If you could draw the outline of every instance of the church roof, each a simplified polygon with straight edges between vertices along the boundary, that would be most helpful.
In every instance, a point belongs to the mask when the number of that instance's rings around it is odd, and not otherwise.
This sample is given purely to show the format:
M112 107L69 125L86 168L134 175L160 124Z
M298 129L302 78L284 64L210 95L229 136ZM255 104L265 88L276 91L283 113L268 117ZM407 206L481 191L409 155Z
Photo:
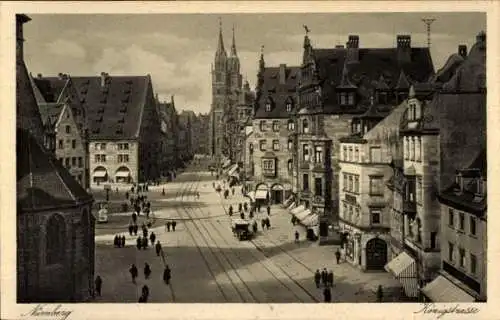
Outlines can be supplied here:
M24 129L18 129L16 138L17 172L16 178L17 184L17 203L19 208L24 211L37 211L68 206L78 205L92 200L92 196L87 193L83 188L69 173L60 163L56 158L48 154L40 144L36 140L31 133Z
M140 127L142 120L142 114L145 107L151 80L149 76L111 76L107 75L105 87L101 86L101 76L89 77L71 77L71 80L77 93L77 97L71 100L78 100L86 108L90 139L133 139L138 136ZM61 92L64 83L57 77L44 77L40 79L35 79L35 82L43 96L50 101L57 101L55 97Z
M299 77L300 67L294 67L284 66L285 81L280 82L280 67L266 67L263 72L263 83L261 89L262 94L260 95L255 112L254 119L273 118L288 118L293 110L298 104L296 92L297 88L297 82ZM287 113L286 105L289 100L292 104L292 111ZM268 102L271 102L272 107L270 112L266 111L265 107Z

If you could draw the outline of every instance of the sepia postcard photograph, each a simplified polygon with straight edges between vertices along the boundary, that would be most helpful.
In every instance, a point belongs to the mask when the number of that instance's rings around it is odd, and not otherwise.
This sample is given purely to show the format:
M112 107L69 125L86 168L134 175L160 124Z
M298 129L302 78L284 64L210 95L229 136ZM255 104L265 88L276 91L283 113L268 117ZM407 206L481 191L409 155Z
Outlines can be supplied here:
M2 294L2 319L105 319L109 318L182 319L426 319L497 318L490 308L494 279L495 229L488 230L487 185L493 183L487 163L487 145L496 153L494 107L498 105L498 94L487 88L498 87L490 55L498 56L498 3L490 2L412 2L405 6L396 2L282 2L219 2L96 3L2 3L2 67L5 71L2 104L7 116L3 121L2 192ZM496 166L494 153L489 167Z

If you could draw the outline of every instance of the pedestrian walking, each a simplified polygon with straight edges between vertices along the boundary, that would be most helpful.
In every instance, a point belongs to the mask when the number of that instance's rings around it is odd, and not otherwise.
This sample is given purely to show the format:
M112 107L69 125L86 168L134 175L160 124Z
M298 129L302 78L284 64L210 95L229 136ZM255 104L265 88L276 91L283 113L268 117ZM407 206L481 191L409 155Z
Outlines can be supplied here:
M138 270L136 266L134 265L136 264L132 264L131 269L130 267L129 271L131 275L132 281L133 283L137 282L134 280L137 278L138 274Z
M383 292L382 287L380 284L377 289L376 296L377 294L377 302L383 302Z
M142 295L145 299L145 302L147 302L149 295L149 287L146 285L145 284L142 288Z
M266 226L268 230L269 230L271 226L270 221L270 219L268 218L266 218Z
M170 229L171 223L172 222L168 221L166 223L166 229L169 233L170 231Z
M133 228L134 236L137 236L138 228L137 224L135 224Z
M244 211L247 211L248 209L248 205L246 201L243 205Z
M321 272L321 279L322 285L326 287L327 285L327 271L325 267Z
M170 284L171 274L171 270L168 265L167 265L164 270L163 277L163 281L164 279L165 284L169 285Z
M114 245L115 247L119 247L119 242L118 235L115 235L114 240Z
M270 206L268 204L267 208L267 212L268 216L270 216L271 210Z
M145 250L148 246L148 240L147 236L146 236L142 238L142 248Z
M340 260L341 254L338 248L337 249L335 253L335 255L337 263L338 265L340 262Z
M156 236L153 231L150 236L150 240L152 245L154 244L156 239Z
M121 238L121 246L122 248L126 246L125 245L126 240L125 236L122 235Z
M295 234L295 242L299 242L299 233L296 229Z
M327 303L331 302L332 297L331 296L331 291L329 287L325 287L323 291L324 298L324 302Z
M160 253L162 248L159 240L158 240L155 246L155 248L157 256L160 256Z
M176 224L177 224L175 220L172 222L172 231L175 232Z
M162 188L162 196L165 196L165 188Z
M229 211L229 216L232 216L233 212L233 208L231 204L229 207L228 213Z
M294 227L296 223L296 219L295 215L292 215L291 222Z
M263 230L265 229L266 225L265 219L262 219L261 222L261 226Z
M148 263L145 263L144 268L144 273L145 279L149 279L150 276L152 271L151 270L151 269Z
M101 296L102 282L102 280L100 276L98 274L95 280L95 290L97 295L100 296Z
M132 224L129 224L128 229L130 237L131 235L132 237L133 232L133 228L134 229Z
M334 275L332 270L330 270L327 275L327 282L329 287L333 287L334 279Z
M321 287L320 286L321 278L321 274L319 270L320 269L317 269L314 275L314 280L317 288Z
M148 238L148 232L147 228L144 228L143 231L143 236L144 238Z
M254 221L253 226L253 232L256 233L257 233L258 229L257 223L258 222Z

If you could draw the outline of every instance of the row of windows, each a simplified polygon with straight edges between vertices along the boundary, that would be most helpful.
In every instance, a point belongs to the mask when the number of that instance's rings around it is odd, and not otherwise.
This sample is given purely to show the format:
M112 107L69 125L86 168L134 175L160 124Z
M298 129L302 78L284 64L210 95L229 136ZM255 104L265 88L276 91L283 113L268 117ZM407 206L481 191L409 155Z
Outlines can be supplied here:
M96 154L95 157L95 162L100 163L106 163L107 161L106 154ZM129 155L127 154L118 154L117 157L117 162L120 163L129 162Z
M357 146L347 146L343 146L342 160L348 162L361 162L360 154L359 149ZM373 163L380 163L382 162L381 151L381 147L375 146L374 147L370 147L370 162Z
M262 160L262 165L263 171L272 171L274 172L276 168L276 160L274 159L268 159L266 158ZM291 159L290 158L287 162L287 168L289 172L293 171L293 160Z
M264 132L268 130L268 125L266 121L265 120L261 120L259 123L259 130L262 132ZM272 124L272 131L277 132L281 131L280 130L280 121L273 121ZM290 131L294 131L295 130L295 126L293 121L291 120L289 120L287 125L287 129Z
M456 228L461 231L465 231L465 213L463 212L456 212L458 214L455 214L455 212L452 208L449 208L448 217L448 223L449 227L454 228ZM476 236L477 231L476 218L470 214L469 218L469 222L468 229L469 234L473 236ZM458 216L458 221L457 226L455 223L455 216Z
M107 146L107 144L105 143L95 143L94 145L94 149L97 150L106 150ZM129 143L117 143L117 149L120 150L129 150Z
M406 136L404 139L404 145L405 147L404 152L404 156L405 160L417 161L421 161L421 152L422 154L421 145L421 138L419 137L410 137Z
M343 190L346 191L357 193L359 193L359 175L344 173L343 176Z
M82 168L83 166L83 158L81 157L68 157L66 158L59 158L59 161L67 168L75 167Z
M64 149L64 141L65 140L62 139L58 140L58 149ZM76 149L76 143L77 143L75 139L71 140L71 147L72 149ZM68 140L67 140L68 142L70 141Z
M315 146L314 149L314 155L313 159L314 163L323 163L324 158L323 149L321 146ZM310 162L310 148L308 144L303 144L302 149L302 160L306 162Z
M360 218L360 208L356 205L344 202L343 207L344 219L354 222ZM381 215L382 213L380 209L370 209L370 224L373 225L377 225L381 224Z
M454 263L455 263L455 254L458 253L458 264L462 269L469 271L473 275L477 274L477 259L476 255L475 255L471 253L470 252L468 261L469 263L468 268L469 266L468 270L467 269L467 265L466 252L464 248L462 248L458 247L456 251L455 249L455 245L449 241L448 246L448 258L449 262Z
M286 110L287 112L291 112L292 110L292 106L293 108L292 101L291 103L290 101L286 103ZM272 104L271 102L267 102L265 106L265 108L266 112L270 112L272 109Z
M259 143L259 147L260 151L266 151L267 149L267 140L260 140ZM277 151L281 150L280 149L280 147L279 140L273 140L272 143L272 150Z
M319 196L323 196L323 179L319 177L316 177L314 180L314 195ZM303 174L303 191L309 191L309 174Z

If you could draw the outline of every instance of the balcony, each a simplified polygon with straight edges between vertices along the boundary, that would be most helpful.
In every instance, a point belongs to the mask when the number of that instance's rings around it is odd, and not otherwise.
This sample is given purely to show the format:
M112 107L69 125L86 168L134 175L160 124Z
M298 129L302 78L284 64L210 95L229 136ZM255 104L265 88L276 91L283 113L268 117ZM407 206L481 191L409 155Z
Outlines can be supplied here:
M309 170L310 168L310 162L305 160L301 160L299 164L299 169L305 170Z

